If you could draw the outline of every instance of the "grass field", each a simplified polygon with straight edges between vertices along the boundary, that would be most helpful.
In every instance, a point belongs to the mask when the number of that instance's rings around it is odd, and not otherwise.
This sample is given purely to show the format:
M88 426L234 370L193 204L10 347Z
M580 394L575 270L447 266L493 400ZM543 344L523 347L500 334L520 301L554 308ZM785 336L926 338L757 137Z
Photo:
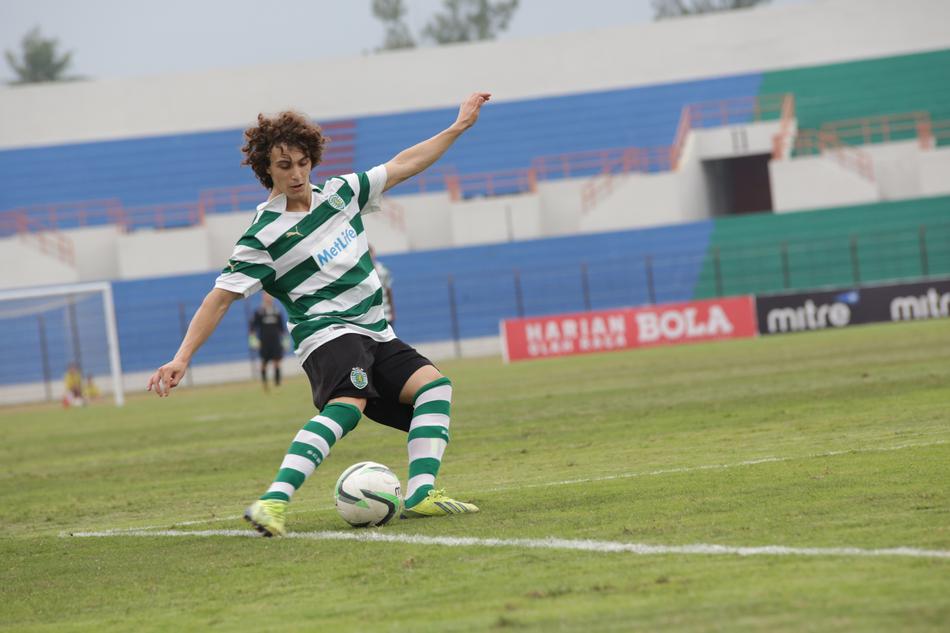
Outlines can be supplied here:
M332 509L331 486L344 467L363 458L385 463L405 477L405 436L364 419L295 497L288 528L302 538L242 538L247 526L236 517L269 483L294 433L312 413L306 383L296 379L268 396L253 383L177 391L169 400L134 395L122 410L106 405L68 411L46 406L1 409L0 486L4 534L0 541L0 629L22 631L585 631L947 631L950 615L950 325L947 321L866 327L748 340L504 365L496 358L443 363L454 382L453 435L439 481L451 494L480 504L481 514L426 521L401 521L377 530L351 530ZM639 553L616 544L818 547L813 551L708 553L708 548ZM334 540L362 535L397 539L393 542ZM916 548L912 551L870 556L869 549ZM69 534L109 531L112 535L83 538Z

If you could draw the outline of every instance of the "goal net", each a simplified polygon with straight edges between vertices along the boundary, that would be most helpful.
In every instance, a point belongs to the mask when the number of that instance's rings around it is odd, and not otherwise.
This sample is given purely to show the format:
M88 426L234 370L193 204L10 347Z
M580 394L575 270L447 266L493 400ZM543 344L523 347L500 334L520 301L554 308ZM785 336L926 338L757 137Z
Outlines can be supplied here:
M117 406L124 404L119 348L111 284L103 282L77 284L40 288L0 290L0 404L46 401L62 401L65 406L80 406L111 396Z

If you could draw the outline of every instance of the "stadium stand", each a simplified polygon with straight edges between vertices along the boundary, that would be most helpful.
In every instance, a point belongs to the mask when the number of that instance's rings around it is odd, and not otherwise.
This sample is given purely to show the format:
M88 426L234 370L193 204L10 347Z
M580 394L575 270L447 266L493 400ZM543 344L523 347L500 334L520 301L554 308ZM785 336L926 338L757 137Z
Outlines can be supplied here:
M844 120L919 111L928 112L933 120L950 119L950 49L931 52L768 72L762 74L761 93L793 93L796 98L796 116L799 129L818 129L830 123Z
M780 215L753 215L639 230L392 255L385 260L395 280L400 336L414 345L497 335L500 318L679 301L715 296L833 286L950 274L950 215L950 196ZM196 274L117 282L113 283L124 371L144 371L161 363L178 344L187 324L217 273ZM6 331L21 342L15 363L4 363L0 384L38 381L44 376L35 315L4 320ZM195 360L196 365L241 361L249 356L242 344L254 300L241 302L231 310ZM54 366L65 365L73 350L66 339L62 313L47 325L56 338L47 342Z
M224 131L0 151L0 208L27 207L26 212L41 221L49 220L43 205L113 197L128 207L197 201L206 189L255 184L252 173L240 164L241 128ZM621 146L671 145L682 107L691 102L756 94L760 78L759 74L752 74L497 104L480 124L479 136L465 137L439 163L461 173L474 173L529 166L536 156ZM367 117L323 124L331 139L324 164L315 173L315 178L361 169L383 162L409 146L438 132L455 114L455 108ZM58 174L57 188L38 191L17 186L47 174L51 168ZM393 194L418 192L417 181L393 190ZM76 225L80 219L73 217L57 223L60 229ZM427 181L433 190L445 189L444 181Z
M699 298L712 296L836 286L950 273L950 252L946 247L950 233L950 197L940 196L930 198L844 207L789 214L759 214L714 220L707 254L694 296Z

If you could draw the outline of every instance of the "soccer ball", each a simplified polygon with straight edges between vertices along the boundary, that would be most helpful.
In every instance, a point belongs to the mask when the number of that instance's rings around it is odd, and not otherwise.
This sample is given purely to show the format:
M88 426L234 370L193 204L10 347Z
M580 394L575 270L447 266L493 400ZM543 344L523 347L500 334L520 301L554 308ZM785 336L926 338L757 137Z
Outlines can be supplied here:
M367 461L352 465L341 474L334 488L334 497L337 510L341 517L353 527L381 526L387 523L400 511L402 503L399 478L388 468L381 464Z

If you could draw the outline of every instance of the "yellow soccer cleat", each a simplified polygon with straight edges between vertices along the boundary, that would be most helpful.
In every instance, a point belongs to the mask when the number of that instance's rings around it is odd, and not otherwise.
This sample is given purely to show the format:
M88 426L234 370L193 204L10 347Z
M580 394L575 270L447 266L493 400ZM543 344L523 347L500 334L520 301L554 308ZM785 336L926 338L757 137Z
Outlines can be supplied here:
M413 507L404 509L400 518L422 518L479 512L479 508L473 504L458 501L446 496L444 490L433 490L429 491L427 497Z
M288 502L280 500L257 500L245 510L244 519L252 524L256 530L266 537L279 536L285 536L285 514Z

